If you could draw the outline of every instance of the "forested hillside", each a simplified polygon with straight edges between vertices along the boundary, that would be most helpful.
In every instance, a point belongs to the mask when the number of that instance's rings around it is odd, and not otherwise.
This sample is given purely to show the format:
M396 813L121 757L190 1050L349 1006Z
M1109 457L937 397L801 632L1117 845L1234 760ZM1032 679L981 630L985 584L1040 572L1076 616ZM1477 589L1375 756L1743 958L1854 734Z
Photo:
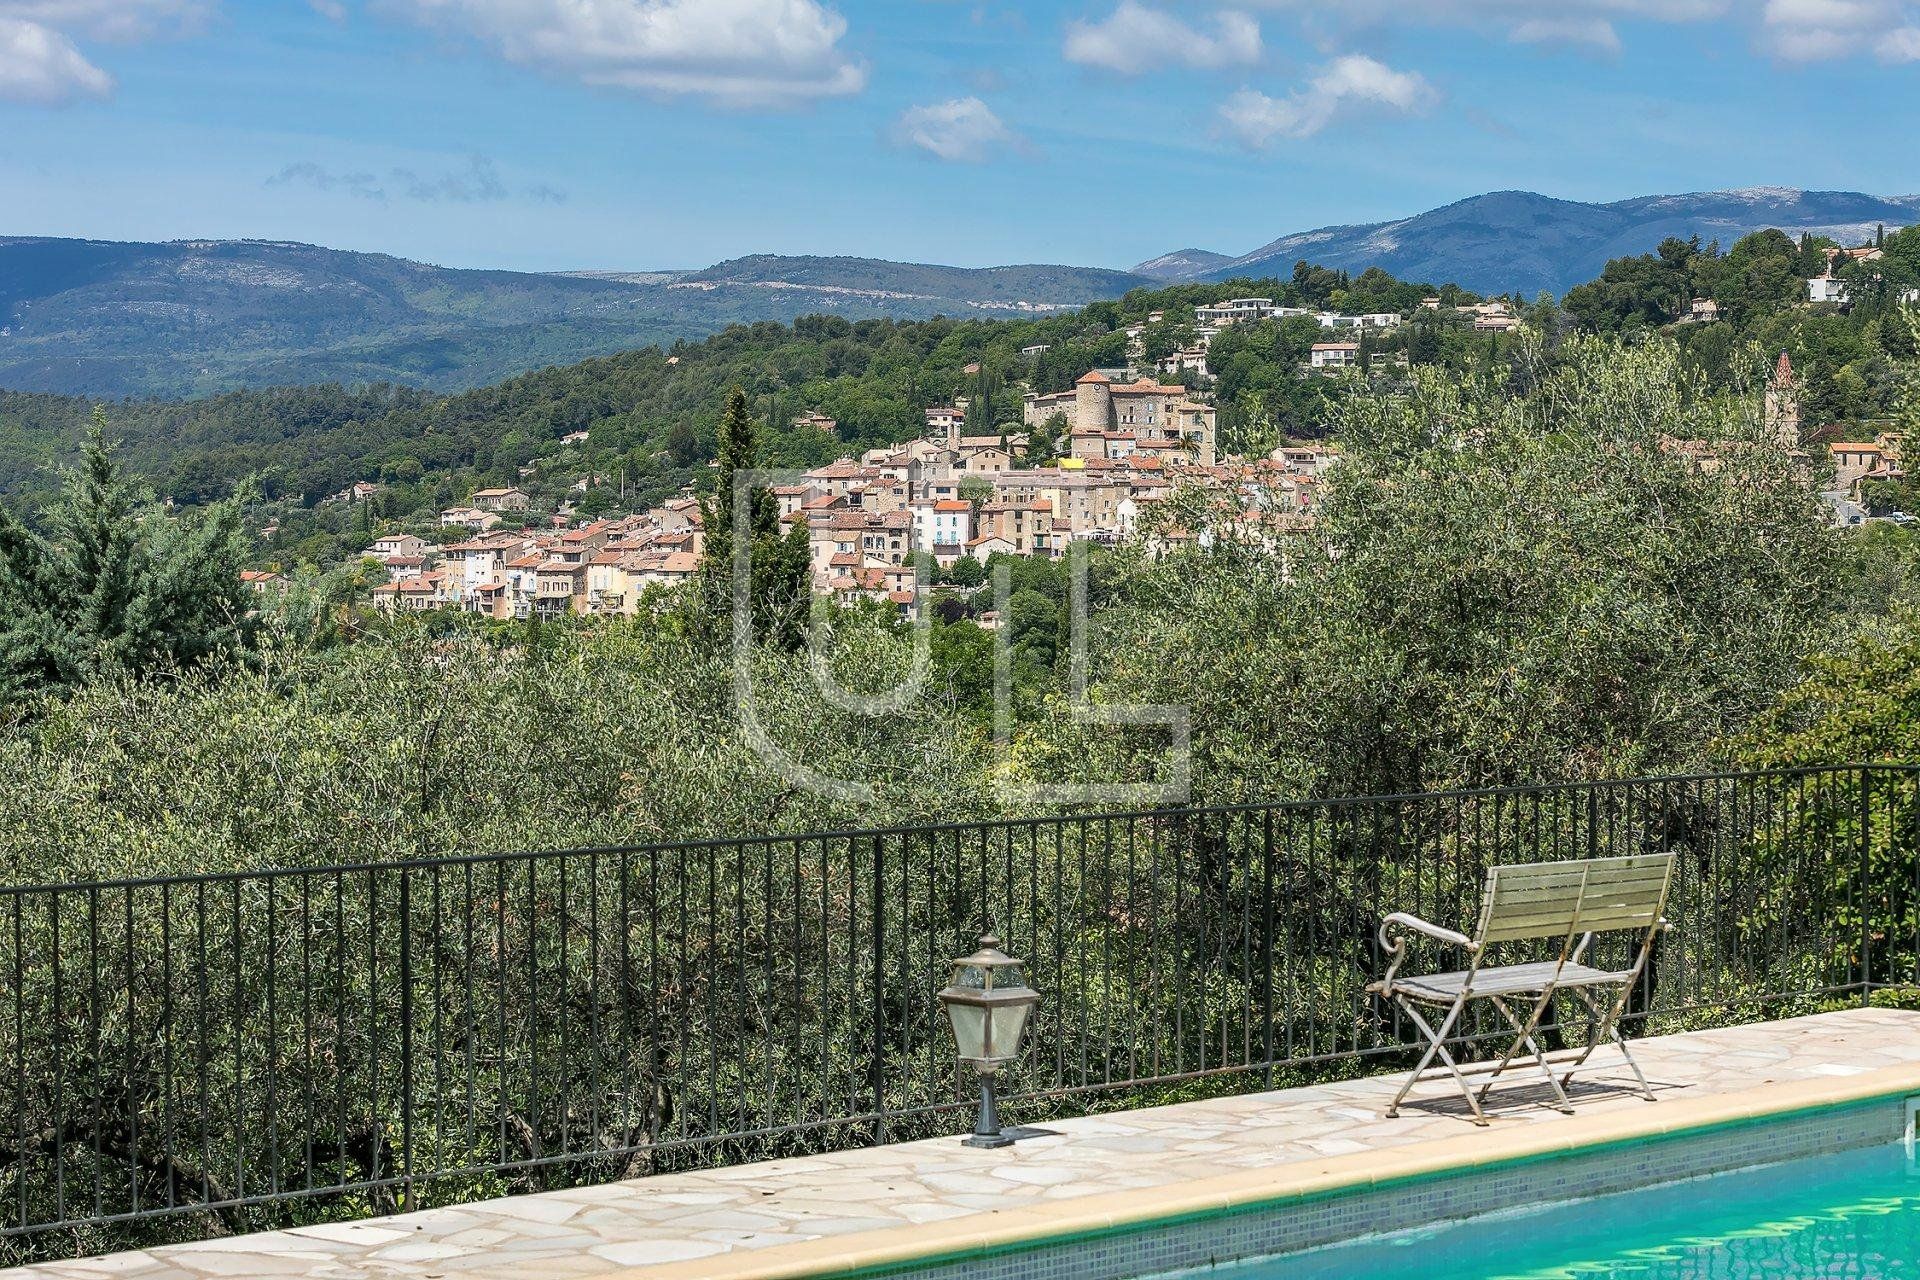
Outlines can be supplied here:
M1611 261L1597 280L1569 291L1563 303L1572 321L1588 331L1632 335L1659 328L1670 332L1709 378L1723 384L1732 380L1750 348L1791 355L1801 389L1803 417L1810 427L1845 426L1885 418L1898 385L1894 362L1914 354L1912 331L1901 315L1900 296L1920 285L1920 226L1885 234L1880 258L1836 267L1836 276L1845 283L1852 305L1807 304L1807 279L1824 274L1832 242L1809 237L1796 241L1777 231L1758 232L1727 247L1668 238L1652 253ZM1714 300L1722 318L1714 323L1674 323L1696 298Z
M128 401L114 405L112 418L132 464L152 477L162 493L187 502L206 501L245 475L259 474L266 496L314 501L355 481L516 484L521 468L553 453L561 436L586 428L601 469L621 468L629 487L668 493L696 475L712 451L713 430L727 388L742 385L768 426L770 460L778 465L817 464L847 451L908 438L923 430L923 408L968 394L984 430L1021 421L1020 384L1042 392L1062 390L1088 369L1125 363L1125 327L1163 309L1170 319L1146 333L1150 354L1179 341L1192 307L1239 291L1265 293L1297 305L1397 309L1415 304L1429 286L1396 282L1378 272L1350 282L1336 273L1303 268L1294 279L1142 290L1068 314L1033 320L848 320L833 315L734 327L703 341L640 349L524 375L450 397L382 383L354 390L331 385L230 393L194 401ZM1298 320L1220 335L1218 387L1228 437L1250 426L1312 434L1317 428L1317 391L1293 373L1321 330ZM89 400L0 391L0 492L35 502L51 489L47 464L73 448L90 413ZM806 410L822 411L840 424L834 436L789 425ZM1431 353L1464 358L1469 341L1457 333Z
M561 493L583 474L599 478L579 504L583 513L656 501L704 478L723 395L733 385L746 389L774 465L810 465L921 433L924 408L968 396L973 430L1019 429L1023 391L1060 391L1088 369L1126 364L1127 328L1138 329L1146 362L1194 344L1193 308L1233 296L1262 295L1292 306L1405 315L1400 329L1362 336L1364 351L1461 373L1510 367L1523 343L1519 335L1477 331L1458 310L1476 295L1371 270L1357 277L1300 263L1289 277L1143 289L1071 313L1032 319L849 320L835 315L734 327L699 342L629 350L447 396L397 384L323 385L234 392L192 401L142 400L114 403L110 419L129 463L178 503L207 503L253 475L266 499L303 509L359 480L384 484L383 508L396 513L447 505L481 484L514 484ZM1564 300L1512 304L1547 350L1577 330L1636 337L1663 330L1712 387L1739 390L1781 350L1790 353L1800 383L1804 423L1811 431L1869 435L1890 414L1899 386L1895 363L1913 353L1911 331L1899 315L1899 293L1920 279L1920 229L1887 235L1883 260L1841 268L1855 290L1851 307L1806 304L1806 278L1824 269L1830 244L1765 231L1726 248L1670 239L1651 254L1617 260ZM1218 403L1221 444L1229 451L1263 451L1282 440L1325 437L1335 383L1298 374L1310 347L1328 335L1309 315L1226 328L1212 338L1206 376L1184 373ZM92 408L87 399L0 391L0 492L26 510L41 504L53 487L52 463L72 455ZM837 420L833 434L792 423L809 410ZM1721 319L1691 321L1694 299L1713 299ZM562 437L585 430L589 441L562 448ZM296 512L286 537L305 527Z
M484 385L542 365L714 333L730 324L829 313L853 318L1045 312L1117 295L1143 282L1126 273L1044 265L977 270L855 259L757 257L721 264L704 272L539 274L444 268L392 257L280 242L186 241L159 244L0 237L0 387L97 395L197 395L234 388L337 381L351 384L390 381L449 391Z

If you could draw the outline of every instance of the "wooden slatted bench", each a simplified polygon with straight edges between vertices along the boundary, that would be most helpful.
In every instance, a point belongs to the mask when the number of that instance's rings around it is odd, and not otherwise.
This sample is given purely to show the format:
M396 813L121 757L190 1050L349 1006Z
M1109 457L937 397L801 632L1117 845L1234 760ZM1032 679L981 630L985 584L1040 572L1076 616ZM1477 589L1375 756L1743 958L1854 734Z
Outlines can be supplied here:
M1644 1097L1653 1101L1652 1090L1617 1029L1633 985L1644 969L1656 937L1668 925L1663 916L1674 860L1672 852L1492 867L1487 874L1478 928L1472 938L1401 912L1385 917L1379 939L1391 958L1388 970L1367 990L1395 1001L1428 1041L1424 1054L1385 1112L1390 1117L1436 1056L1445 1065L1467 1098L1477 1125L1488 1123L1481 1104L1493 1083L1525 1048L1548 1081L1560 1110L1573 1110L1564 1087L1602 1041L1616 1044L1638 1080ZM1478 998L1492 1003L1513 1028L1515 1037L1487 1080L1476 1092L1468 1083L1447 1047L1468 1004ZM1594 1031L1581 1053L1556 1076L1534 1034L1555 993L1564 990L1578 996L1594 1021ZM1468 955L1465 969L1414 976L1399 974L1412 932L1461 947ZM1642 934L1630 968L1610 971L1584 962L1596 934L1630 930ZM1554 959L1498 966L1482 966L1487 947L1497 943L1559 940ZM1421 1008L1445 1010L1435 1025ZM1614 997L1603 1010L1601 997ZM1522 1000L1532 1006L1521 1015Z

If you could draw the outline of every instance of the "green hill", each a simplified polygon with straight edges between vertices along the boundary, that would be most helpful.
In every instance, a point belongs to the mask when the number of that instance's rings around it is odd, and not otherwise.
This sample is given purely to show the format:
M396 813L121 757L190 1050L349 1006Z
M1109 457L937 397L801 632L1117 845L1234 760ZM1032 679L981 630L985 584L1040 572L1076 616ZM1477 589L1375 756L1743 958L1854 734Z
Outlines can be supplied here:
M486 385L528 370L657 343L701 338L736 323L832 312L852 318L1035 314L1118 295L1144 281L1127 273L1041 266L973 270L871 260L755 257L689 274L542 274L442 268L388 256L265 241L187 241L153 244L0 237L0 387L99 396L195 396L234 388L335 381L352 384L389 381L448 391Z

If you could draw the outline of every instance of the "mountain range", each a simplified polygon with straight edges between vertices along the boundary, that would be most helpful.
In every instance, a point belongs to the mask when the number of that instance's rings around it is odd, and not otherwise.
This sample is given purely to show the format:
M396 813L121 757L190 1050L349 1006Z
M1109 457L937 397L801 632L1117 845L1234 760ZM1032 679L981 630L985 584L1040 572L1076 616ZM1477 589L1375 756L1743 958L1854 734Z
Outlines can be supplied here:
M442 268L383 255L266 241L107 242L75 239L0 237L0 388L105 396L201 394L234 387L323 382L398 382L449 391L484 385L529 369L651 344L703 337L731 324L826 313L860 317L1020 316L1070 309L1150 283L1145 277L1103 269L1043 265L972 269L849 258L742 258L697 271L537 273Z
M137 243L39 237L0 237L0 388L107 396L197 395L237 387L328 382L395 382L448 391L486 385L522 371L650 344L703 337L731 324L830 313L850 318L1013 317L1070 309L1156 283L1290 276L1297 260L1357 272L1376 265L1408 280L1459 284L1479 292L1558 293L1598 275L1608 258L1647 252L1668 235L1730 242L1767 226L1859 243L1880 227L1920 222L1920 197L1758 188L1584 203L1513 190L1478 196L1403 220L1294 232L1238 256L1189 247L1123 270L1054 265L965 268L848 257L747 256L695 270L534 273L443 268L393 257L286 242L214 240Z
M1743 235L1769 228L1825 235L1843 243L1862 243L1882 225L1892 228L1920 221L1920 195L1880 197L1859 193L1766 188L1647 196L1601 204L1564 200L1525 191L1503 191L1477 196L1398 221L1328 227L1285 235L1238 257L1195 249L1179 250L1136 265L1134 272L1165 281L1217 281L1244 277L1289 276L1297 260L1356 273L1375 265L1405 280L1456 284L1483 293L1558 294L1598 276L1608 259L1648 252L1665 237L1717 239L1724 249Z

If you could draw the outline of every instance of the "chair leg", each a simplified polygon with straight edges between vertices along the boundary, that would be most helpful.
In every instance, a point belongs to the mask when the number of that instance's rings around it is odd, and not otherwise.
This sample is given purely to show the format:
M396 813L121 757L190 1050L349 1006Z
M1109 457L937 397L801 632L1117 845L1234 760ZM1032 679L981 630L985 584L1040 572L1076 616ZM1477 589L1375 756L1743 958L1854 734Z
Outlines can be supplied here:
M1419 1062L1403 1083L1385 1111L1387 1117L1397 1117L1400 1104L1436 1055L1453 1076L1473 1112L1475 1125L1485 1126L1489 1123L1479 1101L1444 1044L1466 1004L1465 997L1457 999L1449 1009L1437 1030L1422 1017L1412 1001L1396 995L1396 1002L1427 1038L1429 1043Z
M1579 1069L1602 1041L1609 1041L1618 1048L1639 1083L1641 1096L1648 1101L1658 1101L1644 1073L1617 1030L1620 1016L1624 1009L1630 988L1629 984L1622 986L1620 995L1603 1016L1597 1003L1585 988L1575 988L1576 993L1599 1020L1598 1029L1581 1053L1568 1067L1562 1078L1563 1083L1570 1082L1573 1073Z
M1545 1060L1544 1054L1533 1034L1543 1011L1551 1000L1552 992L1548 991L1541 996L1524 1024L1512 1011L1506 1001L1498 997L1488 997L1518 1034L1499 1063L1478 1092L1483 1101L1494 1081L1510 1063L1522 1043L1529 1049L1536 1065L1545 1078L1558 1101L1557 1109L1567 1114L1573 1114L1573 1108L1564 1090Z

